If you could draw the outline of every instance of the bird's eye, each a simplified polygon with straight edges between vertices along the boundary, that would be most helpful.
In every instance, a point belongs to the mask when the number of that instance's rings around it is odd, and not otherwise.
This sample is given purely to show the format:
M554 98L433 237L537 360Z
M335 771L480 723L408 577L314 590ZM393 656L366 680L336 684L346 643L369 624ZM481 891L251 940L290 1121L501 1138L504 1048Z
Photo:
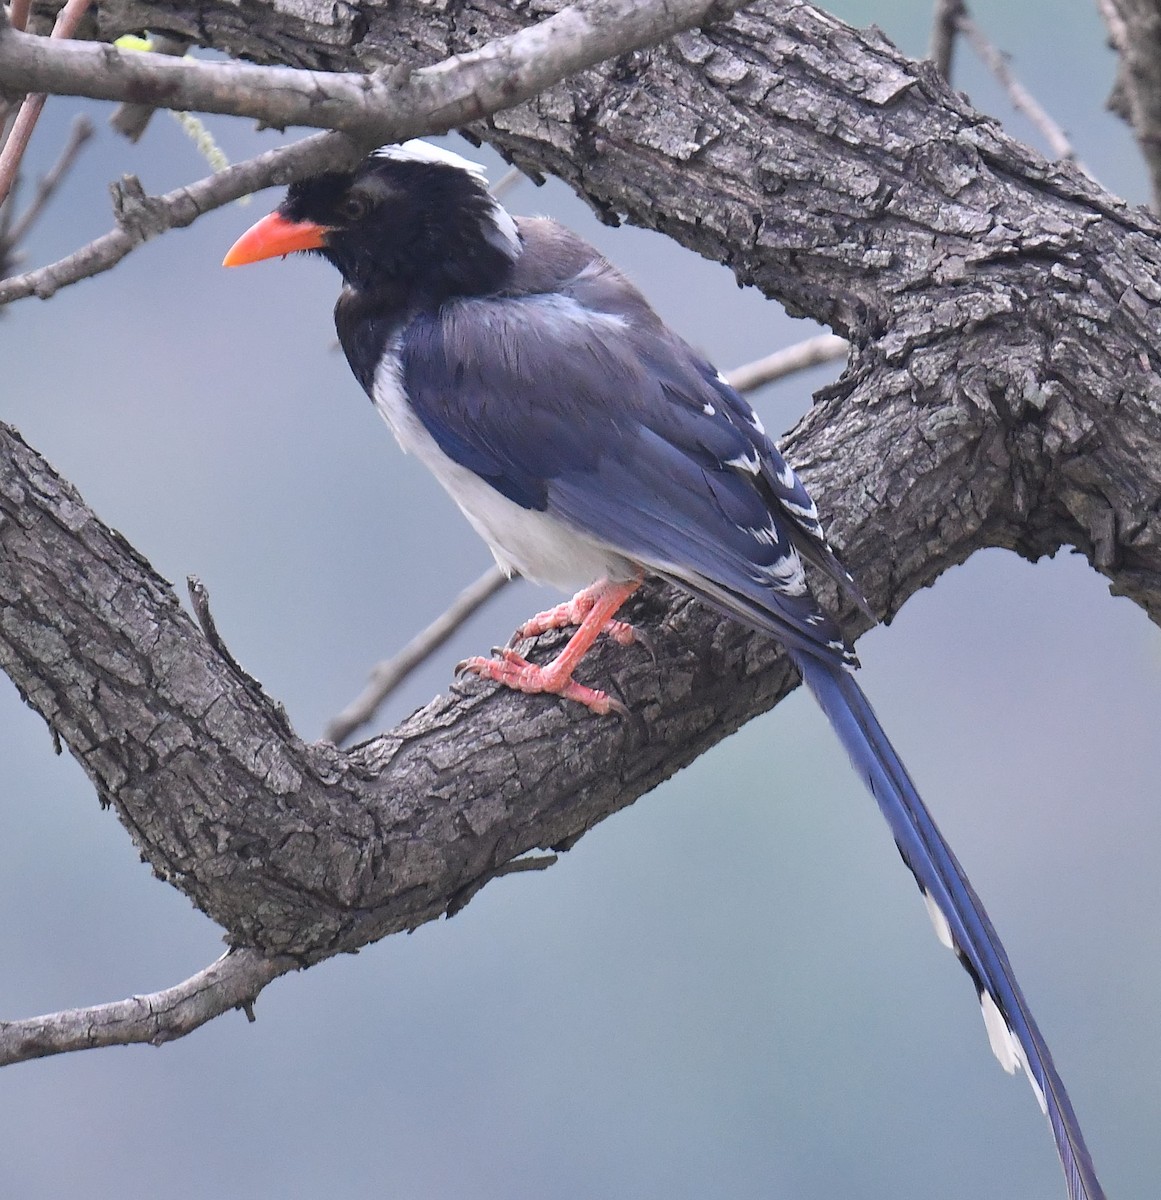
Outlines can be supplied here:
M339 212L343 219L353 223L359 221L368 213L369 203L365 197L356 193L353 193L344 198L340 203Z

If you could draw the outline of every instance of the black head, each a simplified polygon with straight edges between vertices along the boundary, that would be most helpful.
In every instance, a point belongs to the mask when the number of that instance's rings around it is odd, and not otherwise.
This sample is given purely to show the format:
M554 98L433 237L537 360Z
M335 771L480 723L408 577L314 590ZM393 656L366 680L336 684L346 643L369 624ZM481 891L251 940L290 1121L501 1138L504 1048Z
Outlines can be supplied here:
M521 248L514 221L490 194L482 170L461 157L419 141L374 151L354 172L326 174L292 185L278 211L248 231L226 257L228 266L301 249L321 253L339 269L348 285L358 293L390 297L396 303L425 306L459 295L474 295L502 289Z

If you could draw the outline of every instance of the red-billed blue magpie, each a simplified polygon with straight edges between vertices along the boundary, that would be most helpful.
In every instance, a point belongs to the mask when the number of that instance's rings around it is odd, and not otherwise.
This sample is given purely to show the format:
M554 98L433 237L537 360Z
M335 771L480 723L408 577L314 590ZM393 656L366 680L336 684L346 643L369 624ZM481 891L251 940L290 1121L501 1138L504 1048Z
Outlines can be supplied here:
M491 196L481 167L426 143L411 142L378 150L351 174L327 174L291 186L282 205L237 240L224 263L238 265L297 251L321 252L345 279L335 313L338 335L352 370L405 449L431 468L507 571L568 589L597 580L568 603L534 618L519 631L525 637L567 623L580 627L555 661L539 668L508 650L501 659L470 659L467 669L524 691L556 693L605 714L618 703L571 678L577 664L602 630L627 643L633 631L614 616L646 574L661 576L785 646L878 803L917 882L940 940L955 951L977 988L991 1047L1008 1073L1023 1067L1051 1124L1072 1200L1101 1200L1103 1195L1067 1094L989 918L851 673L855 652L809 590L802 560L820 569L865 608L857 588L828 543L812 500L747 403L708 362L664 325L639 292L588 244L548 219L514 218Z

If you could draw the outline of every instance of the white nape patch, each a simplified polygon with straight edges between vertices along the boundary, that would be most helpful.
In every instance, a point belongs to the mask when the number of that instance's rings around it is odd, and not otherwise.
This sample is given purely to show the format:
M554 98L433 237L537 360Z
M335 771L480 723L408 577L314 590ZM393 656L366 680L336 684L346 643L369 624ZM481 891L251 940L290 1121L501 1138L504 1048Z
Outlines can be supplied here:
M730 460L726 460L725 465L739 469L755 475L759 473L760 469L760 462L759 457L756 451L752 451L750 454L740 455Z
M403 143L383 146L373 152L373 157L403 162L413 162L447 166L467 172L480 184L487 185L487 172L484 166L444 148L419 139L413 139ZM490 227L484 230L484 237L505 255L514 260L521 254L523 248L514 219L498 201L493 198L488 216Z
M954 944L949 923L944 913L930 893L925 888L922 892L925 905L938 939L942 945L949 949L955 950Z
M488 545L499 566L509 574L517 573L533 581L557 586L563 591L573 591L601 577L632 579L637 569L613 549L587 536L544 512L523 508L444 453L411 407L404 390L398 346L387 346L375 375L371 394L376 408L387 422L404 452L414 454L434 475Z
M412 139L402 143L382 146L373 152L372 157L404 161L446 165L464 170L482 181L486 181L487 175L486 168L481 164L465 158L447 149L419 139Z

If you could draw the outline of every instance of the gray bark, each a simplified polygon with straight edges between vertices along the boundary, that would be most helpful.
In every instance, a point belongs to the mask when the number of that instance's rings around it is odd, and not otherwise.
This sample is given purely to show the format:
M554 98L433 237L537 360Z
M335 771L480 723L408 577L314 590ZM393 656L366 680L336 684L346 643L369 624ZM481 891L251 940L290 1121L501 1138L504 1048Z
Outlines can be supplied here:
M858 33L803 3L773 0L720 25L614 62L472 129L528 170L560 174L603 213L660 229L853 341L851 367L784 443L876 611L890 616L911 593L984 546L1004 546L1033 558L1071 545L1156 621L1161 613L1161 390L1157 377L1161 251L1153 218L1112 198L1074 168L1046 163L949 90L929 65L908 62L877 33ZM391 732L349 752L299 741L274 703L230 665L181 610L169 586L9 429L0 448L0 663L80 762L154 868L227 929L232 942L312 962L453 910L521 853L568 844L782 697L797 682L776 647L663 588L648 588L626 614L649 630L657 654L600 645L590 675L625 700L635 720L596 719L576 706L470 685L439 699ZM335 69L430 62L533 20L533 8L479 5L285 3L256 22L250 3L117 0L96 12L103 36L147 26L263 60Z

